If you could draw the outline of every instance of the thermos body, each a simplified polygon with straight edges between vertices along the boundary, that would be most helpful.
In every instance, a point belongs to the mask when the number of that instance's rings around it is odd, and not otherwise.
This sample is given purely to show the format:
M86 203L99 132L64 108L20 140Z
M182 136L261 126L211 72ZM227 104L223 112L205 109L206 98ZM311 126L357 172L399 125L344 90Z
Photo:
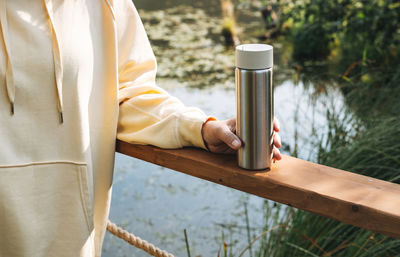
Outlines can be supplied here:
M238 151L238 165L243 168L254 170L261 170L270 168L272 156L273 142L273 89L272 80L273 72L272 65L257 65L256 67L262 67L262 69L252 69L237 67L242 65L236 65L235 73L236 89L237 125L236 124L237 134L242 141L242 147ZM272 55L272 46L270 55Z

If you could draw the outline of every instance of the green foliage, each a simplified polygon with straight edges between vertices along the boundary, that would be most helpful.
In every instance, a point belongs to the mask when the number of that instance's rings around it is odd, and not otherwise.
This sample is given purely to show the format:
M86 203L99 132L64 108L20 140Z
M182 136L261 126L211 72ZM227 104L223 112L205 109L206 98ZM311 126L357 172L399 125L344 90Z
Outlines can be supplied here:
M366 60L370 60L377 64L386 63L390 62L393 55L399 52L400 35L399 31L400 25L400 4L396 1L390 0L386 1L380 0L310 0L306 1L292 1L291 5L286 1L282 1L279 7L283 28L286 21L291 22L289 34L293 35L294 53L294 58L301 61L304 59L322 59L328 57L333 47L339 47L341 51L342 62L346 67L356 61ZM339 40L338 45L333 44L336 37Z
M294 33L292 41L293 41L294 51L293 55L295 59L299 60L314 59L314 60L326 58L330 53L330 43L333 39L327 32L327 28L321 23L318 22L310 24L305 24Z
M347 9L346 15L341 21L342 25L343 37L342 41L345 43L342 47L343 54L342 58L351 62L358 61L362 61L365 66L368 60L373 66L386 65L393 63L393 51L397 49L400 42L400 4L392 1L371 0L373 1L357 1L352 7Z
M330 55L333 40L338 29L338 18L343 16L348 1L330 0L332 1L316 0L310 0L312 1L299 2L287 13L285 19L293 18L294 24L291 34L293 35L294 54L294 58L301 61L307 59L316 60L325 58Z

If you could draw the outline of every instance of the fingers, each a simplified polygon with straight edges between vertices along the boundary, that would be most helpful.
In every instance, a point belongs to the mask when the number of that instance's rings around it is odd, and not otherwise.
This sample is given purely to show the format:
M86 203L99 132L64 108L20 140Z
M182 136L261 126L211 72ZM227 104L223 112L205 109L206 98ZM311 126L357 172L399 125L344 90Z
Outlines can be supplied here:
M279 134L280 133L274 133L280 131L280 126L279 121L278 119L274 117L273 124L273 128L274 132L273 137L273 145L274 143L273 152L273 158L275 163L275 160L281 160L282 158L282 156L278 148L279 148L282 146L281 142L281 138Z
M274 117L273 123L273 127L274 131L279 132L280 130L280 126L279 121L278 119Z
M231 148L233 150L227 150L230 152L234 150L238 150L242 145L242 143L238 136L235 134L236 128L236 118L231 119L227 120L220 123L218 129L216 130L217 138ZM278 119L274 118L273 125L274 130L273 139L274 148L273 149L273 158L276 160L281 160L282 158L281 154L278 148L282 147L281 138L279 133L274 133L280 131Z
M276 148L280 148L282 146L281 143L281 138L279 134L280 133L274 133L273 136L273 143Z
M273 149L273 159L277 160L281 160L282 158L280 151L275 146Z
M229 127L230 126L221 126L218 132L218 136L221 141L222 141L230 147L235 150L238 150L241 146L241 142L239 138L233 133Z

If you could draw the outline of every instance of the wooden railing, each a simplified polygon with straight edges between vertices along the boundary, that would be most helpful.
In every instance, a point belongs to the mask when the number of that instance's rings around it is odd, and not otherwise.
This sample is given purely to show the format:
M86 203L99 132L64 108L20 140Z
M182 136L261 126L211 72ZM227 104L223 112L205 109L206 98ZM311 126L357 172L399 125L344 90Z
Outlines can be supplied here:
M151 146L133 145L117 140L117 152L133 157L219 184L278 202L350 224L400 239L400 185L349 172L313 163L284 155L282 160L274 164L270 171L249 171L238 168L235 155L227 155L215 154L199 149L189 148L174 150L166 150Z

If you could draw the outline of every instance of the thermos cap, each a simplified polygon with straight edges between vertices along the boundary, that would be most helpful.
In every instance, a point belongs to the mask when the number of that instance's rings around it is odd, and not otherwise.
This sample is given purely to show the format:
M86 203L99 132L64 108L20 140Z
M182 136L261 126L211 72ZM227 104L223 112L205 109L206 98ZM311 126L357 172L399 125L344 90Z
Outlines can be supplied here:
M273 47L269 45L265 44L244 44L236 47L235 60L235 66L242 69L267 69L273 67Z

